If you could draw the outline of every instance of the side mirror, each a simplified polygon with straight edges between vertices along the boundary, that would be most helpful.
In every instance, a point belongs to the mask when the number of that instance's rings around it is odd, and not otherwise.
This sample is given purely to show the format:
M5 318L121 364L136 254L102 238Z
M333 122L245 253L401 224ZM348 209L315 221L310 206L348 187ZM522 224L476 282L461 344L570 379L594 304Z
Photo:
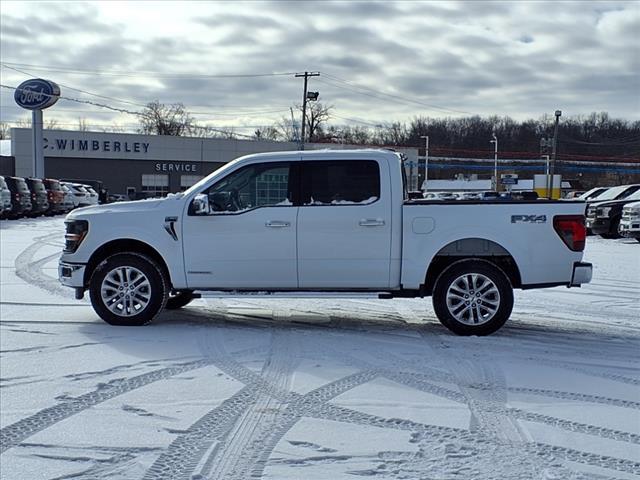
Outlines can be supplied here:
M190 206L189 210L189 214L199 216L204 215L208 215L210 212L209 206L208 195L200 193L195 196Z

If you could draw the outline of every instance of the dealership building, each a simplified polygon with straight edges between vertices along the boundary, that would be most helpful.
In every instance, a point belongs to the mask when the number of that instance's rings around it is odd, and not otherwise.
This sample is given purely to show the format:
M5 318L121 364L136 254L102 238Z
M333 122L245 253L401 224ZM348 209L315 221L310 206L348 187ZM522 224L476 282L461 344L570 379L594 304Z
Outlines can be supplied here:
M52 178L101 181L109 193L126 194L136 198L161 195L186 189L227 162L247 154L275 151L296 150L300 147L297 143L271 141L181 137L80 131L44 130L45 177ZM0 174L24 177L34 176L32 129L11 129L11 156L3 157L0 163ZM417 163L418 152L416 148L397 149L407 155L408 160ZM307 149L329 148L326 144L306 144ZM352 148L362 148L348 145L330 144L331 149Z

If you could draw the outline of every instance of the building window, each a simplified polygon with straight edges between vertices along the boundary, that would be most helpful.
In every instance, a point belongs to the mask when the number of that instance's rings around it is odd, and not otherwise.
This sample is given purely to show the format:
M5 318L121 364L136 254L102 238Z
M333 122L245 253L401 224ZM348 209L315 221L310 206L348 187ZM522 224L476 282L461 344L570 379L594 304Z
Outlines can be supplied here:
M183 191L194 185L196 183L203 178L203 176L197 175L181 175L180 180L180 187L181 191Z
M142 191L145 197L153 197L166 196L169 191L169 175L161 174L142 174Z

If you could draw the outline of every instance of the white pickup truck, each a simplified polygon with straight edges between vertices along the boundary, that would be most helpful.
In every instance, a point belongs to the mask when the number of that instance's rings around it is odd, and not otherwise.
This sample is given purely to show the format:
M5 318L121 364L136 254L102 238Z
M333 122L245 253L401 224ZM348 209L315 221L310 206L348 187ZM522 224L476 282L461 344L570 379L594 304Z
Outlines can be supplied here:
M100 317L112 325L143 325L151 321L163 308L181 308L202 291L269 292L377 292L381 298L432 296L436 315L447 328L460 335L487 335L499 329L511 315L514 288L528 289L556 286L578 286L591 280L592 264L582 262L585 240L584 203L553 201L433 201L408 199L401 156L390 150L328 150L255 154L232 161L182 193L165 198L82 208L66 216L66 243L59 265L60 282L75 289L79 299L88 288L93 307Z

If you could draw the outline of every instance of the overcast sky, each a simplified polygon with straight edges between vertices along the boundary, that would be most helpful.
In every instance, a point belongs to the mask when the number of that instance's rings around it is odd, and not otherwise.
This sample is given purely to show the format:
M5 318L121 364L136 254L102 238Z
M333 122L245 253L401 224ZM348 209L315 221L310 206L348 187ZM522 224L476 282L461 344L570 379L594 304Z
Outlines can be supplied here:
M334 106L334 123L372 125L393 121L408 121L415 116L508 115L521 120L562 109L564 115L588 114L593 111L608 111L612 116L640 120L640 1L529 2L525 1L359 2L114 2L1 2L0 44L2 85L15 86L34 75L60 83L62 95L133 111L156 98L165 103L182 102L200 123L221 126L246 126L237 132L251 133L255 126L273 123L288 113L288 108L302 100L302 79L293 77L293 72L318 71L321 76L310 79L309 90L319 91L322 103ZM136 125L136 117L62 99L45 113L45 119L57 118L62 128L75 129L80 116L91 125ZM12 122L29 114L15 105L12 91L1 88L2 121ZM286 75L232 77L236 75L280 74ZM111 98L101 98L78 90Z

